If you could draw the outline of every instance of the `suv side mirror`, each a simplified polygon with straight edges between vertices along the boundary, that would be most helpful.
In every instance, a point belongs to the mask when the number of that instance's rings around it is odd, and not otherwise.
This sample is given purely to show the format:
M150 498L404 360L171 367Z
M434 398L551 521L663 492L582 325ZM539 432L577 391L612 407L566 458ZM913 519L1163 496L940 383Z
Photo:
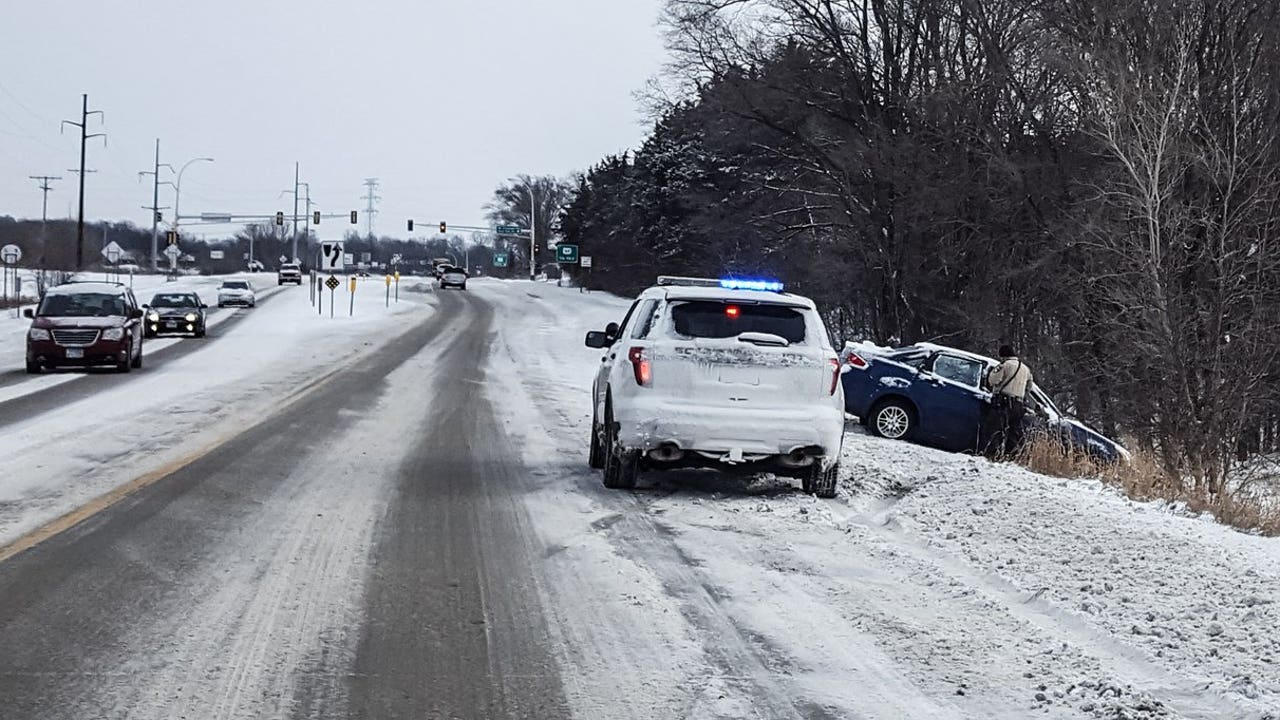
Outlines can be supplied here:
M208 307L208 305L202 302L202 303L198 304L201 309L207 309Z
M616 339L620 330L620 326L615 322L609 322L603 333L610 339Z
M138 319L144 317L144 313L142 309L138 308L133 308L129 313L129 317L134 319Z
M587 347L598 349L609 347L613 343L613 339L605 332L597 331L591 331L587 333L585 343Z
M35 313L33 308L27 308L23 310L23 316L29 319L34 319Z

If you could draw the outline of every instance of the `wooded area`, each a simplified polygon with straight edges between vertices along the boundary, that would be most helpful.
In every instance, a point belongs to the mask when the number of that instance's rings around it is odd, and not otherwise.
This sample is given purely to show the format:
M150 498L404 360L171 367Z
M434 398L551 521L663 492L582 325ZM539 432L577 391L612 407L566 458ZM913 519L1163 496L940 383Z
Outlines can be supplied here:
M1022 348L1043 384L1077 415L1158 455L1170 472L1216 495L1243 458L1277 450L1279 417L1280 249L1276 243L1280 156L1275 137L1280 111L1280 0L670 0L666 17L672 56L670 76L686 90L664 108L647 141L634 153L606 158L579 179L561 220L562 237L593 257L592 286L625 293L637 292L660 273L772 275L820 303L838 340L863 338L889 344L929 340L989 353L1003 340Z

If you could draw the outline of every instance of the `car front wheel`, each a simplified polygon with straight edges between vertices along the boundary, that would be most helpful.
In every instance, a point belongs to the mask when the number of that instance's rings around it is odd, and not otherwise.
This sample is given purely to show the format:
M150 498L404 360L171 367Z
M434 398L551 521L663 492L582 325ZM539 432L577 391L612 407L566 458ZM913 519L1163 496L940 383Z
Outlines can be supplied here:
M914 431L916 423L914 409L905 402L897 399L891 399L882 402L873 409L868 426L875 435L890 439L905 439Z
M40 374L42 371L42 366L38 362L28 361L26 363L26 372L29 374Z

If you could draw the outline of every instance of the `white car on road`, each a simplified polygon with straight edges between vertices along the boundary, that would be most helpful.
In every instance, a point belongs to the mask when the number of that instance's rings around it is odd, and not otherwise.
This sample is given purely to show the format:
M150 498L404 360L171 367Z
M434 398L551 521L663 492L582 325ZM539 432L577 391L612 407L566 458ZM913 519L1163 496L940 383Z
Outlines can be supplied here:
M465 270L455 267L447 267L442 270L440 274L440 288L456 287L465 291L468 275Z
M587 335L586 345L606 351L594 384L593 430L590 441L590 465L604 471L604 485L611 488L633 488L640 470L704 467L743 472L769 472L801 479L804 491L823 497L834 497L844 429L844 402L838 357L812 300L782 292L780 283L663 277L636 300L622 321Z
M225 280L218 290L218 308L234 305L252 308L256 306L256 296L249 282L244 280Z

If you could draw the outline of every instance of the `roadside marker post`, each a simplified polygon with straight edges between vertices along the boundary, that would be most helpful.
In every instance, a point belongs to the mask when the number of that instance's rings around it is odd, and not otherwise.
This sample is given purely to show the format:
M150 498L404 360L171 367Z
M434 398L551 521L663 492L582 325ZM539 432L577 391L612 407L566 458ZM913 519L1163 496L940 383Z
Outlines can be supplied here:
M386 298L385 307L389 308L390 302L390 289L392 281L392 277L389 273L385 276Z
M353 276L349 278L349 292L350 298L349 317L353 317L354 309L354 297L357 285L356 277Z
M334 318L334 306L336 299L334 294L337 288L341 283L334 275L330 275L328 279L325 282L325 284L331 292L330 317Z
M400 281L400 272L397 270L394 275L395 279L395 301L398 305L398 292Z

